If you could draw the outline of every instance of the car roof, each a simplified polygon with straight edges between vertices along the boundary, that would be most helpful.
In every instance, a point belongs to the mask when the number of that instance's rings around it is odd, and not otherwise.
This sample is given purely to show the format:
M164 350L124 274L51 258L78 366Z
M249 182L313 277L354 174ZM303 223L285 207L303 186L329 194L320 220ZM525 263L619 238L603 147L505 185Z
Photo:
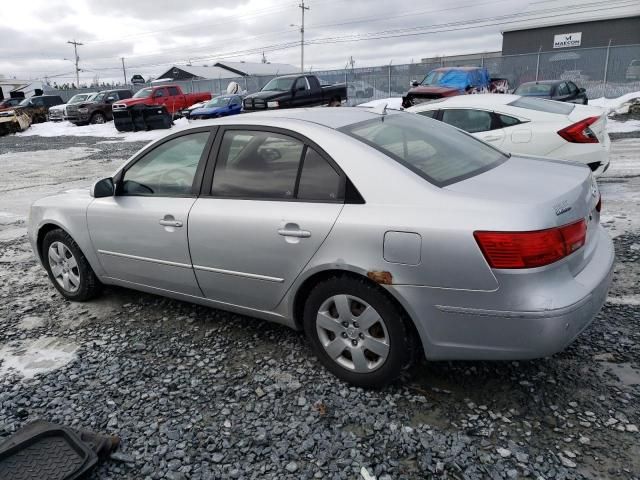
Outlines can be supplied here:
M465 107L478 107L485 108L508 104L520 98L522 96L510 94L496 94L488 93L486 94L478 94L462 95L447 97L430 102L426 102L411 108L412 111L420 111L422 106L426 110L436 109L443 106L450 107L454 106Z
M549 85L558 84L567 81L571 81L569 80L538 80L540 81L535 81L525 82L519 85L519 86L537 84L545 84Z
M292 120L298 120L318 124L334 129L376 118L380 118L380 114L375 113L369 109L356 107L316 107L312 108L305 108L274 110L259 112L255 112L248 115L242 115L242 117L265 118L278 118ZM401 112L393 110L388 110L386 114L397 114Z

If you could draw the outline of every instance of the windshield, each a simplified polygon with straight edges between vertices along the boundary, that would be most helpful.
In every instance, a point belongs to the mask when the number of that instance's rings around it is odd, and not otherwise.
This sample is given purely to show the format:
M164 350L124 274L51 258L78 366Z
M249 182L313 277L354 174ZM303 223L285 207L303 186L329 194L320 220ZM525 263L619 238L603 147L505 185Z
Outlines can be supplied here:
M568 115L574 110L574 104L532 97L521 97L509 103L510 106L544 112L557 114Z
M514 94L521 95L544 96L551 96L552 84L543 84L531 83L521 85L515 90Z
M404 113L397 113L343 127L340 130L373 147L392 158L436 186L442 187L474 176L493 168L506 160L508 156L462 131L438 121L419 115Z
M19 104L19 106L23 106L23 107L31 105L30 104L30 99L23 99Z
M86 100L90 98L93 94L76 94L66 103L70 103L69 104L79 103Z
M448 72L442 71L436 71L435 70L427 74L421 83L421 85L425 86L434 85L438 85L441 79L444 75L444 74Z
M289 77L291 78L275 78L268 82L262 89L262 91L289 91L291 88L296 78Z
M224 107L228 105L230 103L231 97L216 97L206 103L205 107L212 108L220 107Z
M91 97L91 101L98 103L102 101L105 97L106 96L106 92L102 92L95 94L95 95L92 99Z
M150 97L154 89L150 88L145 88L140 90L132 97L135 98L146 98Z

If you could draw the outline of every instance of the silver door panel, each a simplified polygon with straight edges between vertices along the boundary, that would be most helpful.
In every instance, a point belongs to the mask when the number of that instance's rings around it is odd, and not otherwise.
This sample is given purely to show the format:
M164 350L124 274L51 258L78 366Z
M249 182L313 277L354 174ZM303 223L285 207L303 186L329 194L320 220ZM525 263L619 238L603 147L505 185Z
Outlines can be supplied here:
M89 206L87 213L88 224L92 242L107 276L132 282L192 295L201 295L191 264L188 246L187 223L189 212L195 200L194 198L181 198L130 196L117 196L97 199Z
M344 205L336 204L209 198L199 198L192 209L189 218L189 237L191 254L196 276L205 296L212 300L266 310L274 308L282 298L287 290L324 241Z

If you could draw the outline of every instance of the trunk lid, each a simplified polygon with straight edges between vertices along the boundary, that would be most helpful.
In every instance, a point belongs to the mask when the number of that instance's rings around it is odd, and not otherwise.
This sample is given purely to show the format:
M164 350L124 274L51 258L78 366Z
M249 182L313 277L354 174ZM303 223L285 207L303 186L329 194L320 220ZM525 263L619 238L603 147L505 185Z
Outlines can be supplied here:
M491 225L477 225L477 230L504 231L531 231L563 226L584 219L587 224L587 234L584 247L575 252L568 257L569 266L574 274L579 273L590 258L595 248L597 240L597 229L600 215L595 209L600 196L596 183L589 168L585 165L563 161L545 159L536 157L513 156L498 167L473 177L448 186L443 189L479 200L489 201L489 208L496 209L497 213Z

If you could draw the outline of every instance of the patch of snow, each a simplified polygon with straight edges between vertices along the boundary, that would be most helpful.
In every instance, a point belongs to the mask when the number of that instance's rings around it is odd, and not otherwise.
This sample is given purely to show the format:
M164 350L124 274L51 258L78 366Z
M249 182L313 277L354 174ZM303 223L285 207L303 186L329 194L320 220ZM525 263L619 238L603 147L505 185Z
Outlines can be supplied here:
M170 129L160 129L147 131L127 132L118 132L115 128L114 123L110 122L102 124L93 124L81 126L77 126L67 121L61 122L46 122L33 125L25 131L14 134L20 136L39 136L46 137L69 136L83 136L108 138L126 142L141 141L151 141L156 140L176 131L190 126L187 118L181 118L174 121L174 126Z
M45 373L58 369L68 364L76 358L77 345L65 339L54 337L40 337L42 338L13 343L0 348L0 377L14 373L18 373L25 378L32 378L38 374Z
M392 97L390 98L380 99L371 101L357 105L357 107L362 107L367 108L378 107L386 104L388 109L400 110L402 106L402 97Z
M607 297L606 302L610 304L619 305L640 305L640 295L626 295L619 297Z
M640 131L640 120L617 121L613 119L608 119L606 129L608 133L622 133L629 132Z
M589 100L589 105L603 108L610 112L622 114L628 113L629 105L635 100L640 102L640 92L632 92L616 98L608 98L602 97Z

